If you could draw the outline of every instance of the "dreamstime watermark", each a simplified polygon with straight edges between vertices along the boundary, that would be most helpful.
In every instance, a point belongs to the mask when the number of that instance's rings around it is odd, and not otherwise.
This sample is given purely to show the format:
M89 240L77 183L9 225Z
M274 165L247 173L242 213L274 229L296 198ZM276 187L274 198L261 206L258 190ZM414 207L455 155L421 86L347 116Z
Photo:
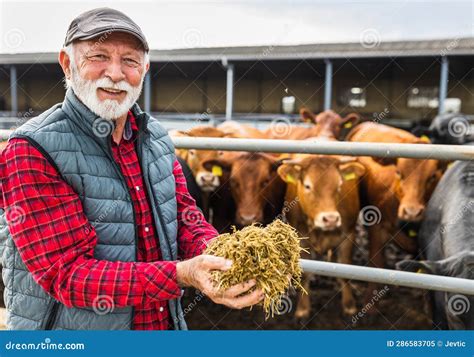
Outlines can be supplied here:
M369 28L361 32L360 37L360 43L363 47L367 49L371 49L376 47L380 45L381 39L380 34L377 30L373 28Z
M92 307L94 312L98 315L105 315L111 313L114 309L115 307L114 302L111 296L105 295L98 295L93 301Z
M184 224L190 226L200 225L204 222L205 218L204 215L201 210L197 207L188 206L182 211L181 215L181 219Z
M182 41L185 47L190 48L201 47L203 44L203 36L202 32L195 28L190 28L192 29L187 29L184 33L182 37Z
M453 117L453 118L449 120L448 127L448 133L453 137L459 138L470 134L471 128L469 123L467 119L463 117Z
M292 311L293 307L293 304L291 298L287 295L283 295L280 300L274 303L271 308L273 314L278 315L283 315L288 313Z
M286 215L292 208L296 206L299 201L299 197L296 196L293 200L289 202L285 200L283 205L282 212L275 217L275 219L279 219L284 221L286 219Z
M14 126L10 127L10 130L14 130L16 129L25 123L30 119L33 114L33 110L34 109L30 108L25 112L20 112L18 113L18 117L16 121Z
M362 225L367 226L371 226L377 224L379 224L382 218L382 216L381 212L378 207L371 205L363 207L360 211L359 216L360 222L361 220Z
M469 299L465 296L460 294L456 294L451 296L448 300L447 305L448 311L453 315L461 315L468 312L470 309L470 303Z
M290 133L291 129L291 123L289 119L285 118L278 118L273 120L272 120L270 124L270 131L273 137L274 137L278 138L287 136Z
M454 38L456 39L452 39L448 44L440 53L441 56L445 56L449 54L452 50L458 47L459 43L459 38Z
M26 38L26 37L23 31L18 28L12 28L5 33L4 36L3 40L7 48L14 50L14 49L18 49L24 42Z
M17 224L21 224L24 223L26 217L26 213L24 209L21 207L17 205L11 205L5 208L5 218L9 226L13 226Z
M452 220L446 223L442 224L441 228L440 229L441 233L446 233L447 227L455 224L461 220L466 216L466 213L471 214L474 208L474 201L472 200L466 204L461 207L462 208L458 210L456 214Z
M383 108L385 109L381 112L377 113L373 113L373 121L376 123L378 123L382 121L388 117L389 112L388 108Z
M92 125L92 130L95 136L100 137L98 138L103 138L108 136L111 135L115 128L115 127L114 123L110 120L105 119L98 117L100 118L95 119Z
M355 324L362 318L363 318L372 307L390 290L388 286L386 284L383 289L379 290L375 290L373 291L373 295L370 301L366 303L362 309L356 314L352 316L352 323Z
M6 350L16 350L20 351L29 350L85 350L85 343L53 343L50 338L45 338L44 341L39 342L35 343L29 342L17 342L11 341L7 342L4 346Z

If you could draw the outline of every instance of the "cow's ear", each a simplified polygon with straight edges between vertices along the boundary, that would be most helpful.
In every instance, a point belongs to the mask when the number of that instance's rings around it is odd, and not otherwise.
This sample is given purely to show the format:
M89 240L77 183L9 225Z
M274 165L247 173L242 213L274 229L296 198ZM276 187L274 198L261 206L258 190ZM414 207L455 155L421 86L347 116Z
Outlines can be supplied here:
M185 161L189 160L188 159L188 150L186 149L175 149L175 154L181 158Z
M232 165L230 161L223 159L211 159L203 162L202 164L205 169L211 172L222 172L223 170L228 171L230 171Z
M299 179L300 181L301 175L301 166L297 164L293 163L284 163L284 162L278 167L277 172L281 179L287 183L292 184L296 184Z
M364 175L366 171L365 167L360 163L358 162L346 162L348 163L341 162L339 165L339 170L344 180L358 179Z
M423 273L436 274L440 274L440 266L439 262L426 260L421 261L411 260L404 260L396 263L396 269L399 270L411 272Z
M343 127L349 129L356 125L360 122L361 118L361 117L359 114L355 113L350 113L341 120L341 127Z
M315 114L308 109L304 107L302 107L299 112L300 112L300 115L303 122L312 123L316 124L315 115Z
M373 160L379 164L383 166L394 165L398 164L397 163L397 158L393 157L372 157Z

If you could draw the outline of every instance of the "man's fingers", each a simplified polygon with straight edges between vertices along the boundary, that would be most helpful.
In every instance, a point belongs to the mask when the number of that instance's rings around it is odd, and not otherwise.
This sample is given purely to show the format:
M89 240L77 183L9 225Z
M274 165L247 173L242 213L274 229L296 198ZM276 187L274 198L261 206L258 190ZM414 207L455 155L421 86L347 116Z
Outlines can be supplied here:
M231 299L225 299L224 302L227 306L238 309L240 309L254 305L260 302L264 297L263 291L260 289L256 289L256 290L248 294L243 295L243 296Z
M226 298L233 298L237 296L246 292L254 286L255 286L256 282L254 279L253 279L246 282L232 286L223 292L223 297Z
M201 257L203 266L207 269L212 270L222 270L224 271L230 269L232 265L232 261L221 257L218 257L210 255L202 255Z

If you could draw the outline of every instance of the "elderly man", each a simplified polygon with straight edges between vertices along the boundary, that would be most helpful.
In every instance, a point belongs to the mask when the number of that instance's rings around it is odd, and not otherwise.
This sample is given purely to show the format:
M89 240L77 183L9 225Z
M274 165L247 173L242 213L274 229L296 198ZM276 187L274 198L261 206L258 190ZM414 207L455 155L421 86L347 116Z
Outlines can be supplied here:
M175 157L172 143L163 127L135 104L140 94L144 77L149 68L148 44L140 28L122 12L102 7L82 14L72 21L59 57L68 88L64 101L23 125L12 134L2 157L1 169L2 207L6 208L0 223L9 227L1 230L3 277L6 286L5 300L8 311L7 326L14 329L186 329L180 302L183 287L191 286L200 290L215 302L234 308L241 308L258 303L262 298L262 290L249 291L256 284L253 280L218 292L210 283L210 270L227 270L232 263L222 258L201 254L207 242L218 233L203 219L188 192L181 168ZM198 213L198 219L189 219Z

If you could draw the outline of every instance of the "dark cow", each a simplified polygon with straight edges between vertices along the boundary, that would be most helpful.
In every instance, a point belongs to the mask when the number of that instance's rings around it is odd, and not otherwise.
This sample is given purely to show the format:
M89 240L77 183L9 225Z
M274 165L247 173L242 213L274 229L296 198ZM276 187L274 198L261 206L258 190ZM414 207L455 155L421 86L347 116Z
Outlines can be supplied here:
M447 170L437 187L428 205L418 238L418 242L423 256L426 260L418 261L410 260L402 261L397 264L398 269L469 279L474 280L474 162L457 162ZM474 296L441 292L432 292L433 302L433 321L436 328L447 329L474 329Z

